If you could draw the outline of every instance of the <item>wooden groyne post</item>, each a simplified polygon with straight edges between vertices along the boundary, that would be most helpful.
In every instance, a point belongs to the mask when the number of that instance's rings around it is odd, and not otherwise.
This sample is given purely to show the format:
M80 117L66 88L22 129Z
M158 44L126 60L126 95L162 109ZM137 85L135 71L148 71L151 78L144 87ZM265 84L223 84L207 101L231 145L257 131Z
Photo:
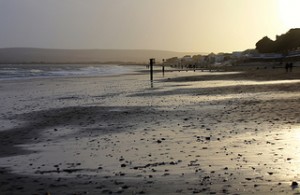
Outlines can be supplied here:
M165 61L165 59L163 59L162 68L162 74L164 78L165 72L165 65L164 67L165 63L164 65Z
M151 88L153 88L153 65L155 64L155 60L156 59L152 58L150 60L150 76Z

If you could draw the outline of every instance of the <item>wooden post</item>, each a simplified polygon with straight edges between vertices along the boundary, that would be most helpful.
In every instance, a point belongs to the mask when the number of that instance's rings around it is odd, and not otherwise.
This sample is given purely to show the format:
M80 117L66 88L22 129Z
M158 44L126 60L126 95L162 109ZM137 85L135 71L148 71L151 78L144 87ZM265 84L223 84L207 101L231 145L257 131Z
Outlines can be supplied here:
M150 76L151 88L153 88L153 66L155 62L155 60L156 59L152 58L150 60Z
M165 70L165 66L164 65L165 59L161 60L163 61L162 68L162 72L164 78Z

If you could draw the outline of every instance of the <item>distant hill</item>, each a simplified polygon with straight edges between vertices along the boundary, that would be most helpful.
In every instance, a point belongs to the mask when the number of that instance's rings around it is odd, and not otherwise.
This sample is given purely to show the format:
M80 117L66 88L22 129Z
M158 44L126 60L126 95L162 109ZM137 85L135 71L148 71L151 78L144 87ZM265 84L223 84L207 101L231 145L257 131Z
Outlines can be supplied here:
M106 50L102 49L84 50L51 49L29 48L4 48L0 50L0 63L148 63L150 58L156 58L156 61L159 62L163 59L174 57L181 57L185 55L195 55L200 53L171 52L173 51L146 50Z
M289 49L290 50L293 50L298 48L299 46L300 48L300 28L295 28L297 29L293 29L289 30L286 34L279 35L281 36L276 36L276 40L274 41L269 38L266 36L264 37L256 43L256 49L261 53L287 53Z

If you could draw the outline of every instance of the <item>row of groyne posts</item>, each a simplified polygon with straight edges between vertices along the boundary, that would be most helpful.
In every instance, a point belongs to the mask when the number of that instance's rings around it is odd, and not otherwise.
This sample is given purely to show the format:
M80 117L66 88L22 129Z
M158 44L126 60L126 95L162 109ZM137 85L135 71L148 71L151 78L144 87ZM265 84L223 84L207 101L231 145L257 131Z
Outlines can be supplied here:
M147 65L147 68L150 69L150 76L151 88L153 88L153 70L154 72L153 68L155 63L155 58L151 58L150 61L149 65ZM163 62L161 66L162 68L162 74L164 78L165 75L165 61L163 58ZM194 65L192 70L195 72L196 70L196 65ZM178 71L181 72L179 71L183 70L183 65L181 70L180 68ZM191 69L187 69L186 71L190 70ZM204 70L203 68L202 71ZM210 70L211 72L211 69Z

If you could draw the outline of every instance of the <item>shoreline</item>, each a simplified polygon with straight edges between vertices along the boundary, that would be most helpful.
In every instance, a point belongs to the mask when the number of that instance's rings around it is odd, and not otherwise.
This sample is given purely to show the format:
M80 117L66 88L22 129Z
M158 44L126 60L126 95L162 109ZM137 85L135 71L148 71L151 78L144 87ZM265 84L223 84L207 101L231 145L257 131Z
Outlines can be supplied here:
M0 98L4 104L0 114L0 121L6 121L0 130L1 148L7 149L0 152L0 168L1 192L5 194L40 194L48 192L52 194L155 194L159 193L170 194L189 194L193 193L210 194L248 194L299 193L299 189L291 189L292 181L298 181L297 167L300 160L296 153L300 147L298 140L300 93L298 76L300 71L296 70L290 74L274 70L268 77L263 77L269 70L238 73L233 76L228 73L190 72L167 72L164 78L160 73L155 73L154 89L150 87L149 75L140 73L99 78L95 77L82 78L39 79L22 82L1 82L0 87L2 92Z
M23 65L25 64L13 64L7 65L0 66L4 71L3 75L0 75L0 81L19 80L44 79L71 78L82 78L97 77L118 76L122 75L138 73L140 70L140 66L130 65L125 66L116 64L112 65L104 64L91 65L77 64L68 64L68 66L62 65L56 65L48 64L42 67L37 64ZM4 72L8 71L8 73Z

